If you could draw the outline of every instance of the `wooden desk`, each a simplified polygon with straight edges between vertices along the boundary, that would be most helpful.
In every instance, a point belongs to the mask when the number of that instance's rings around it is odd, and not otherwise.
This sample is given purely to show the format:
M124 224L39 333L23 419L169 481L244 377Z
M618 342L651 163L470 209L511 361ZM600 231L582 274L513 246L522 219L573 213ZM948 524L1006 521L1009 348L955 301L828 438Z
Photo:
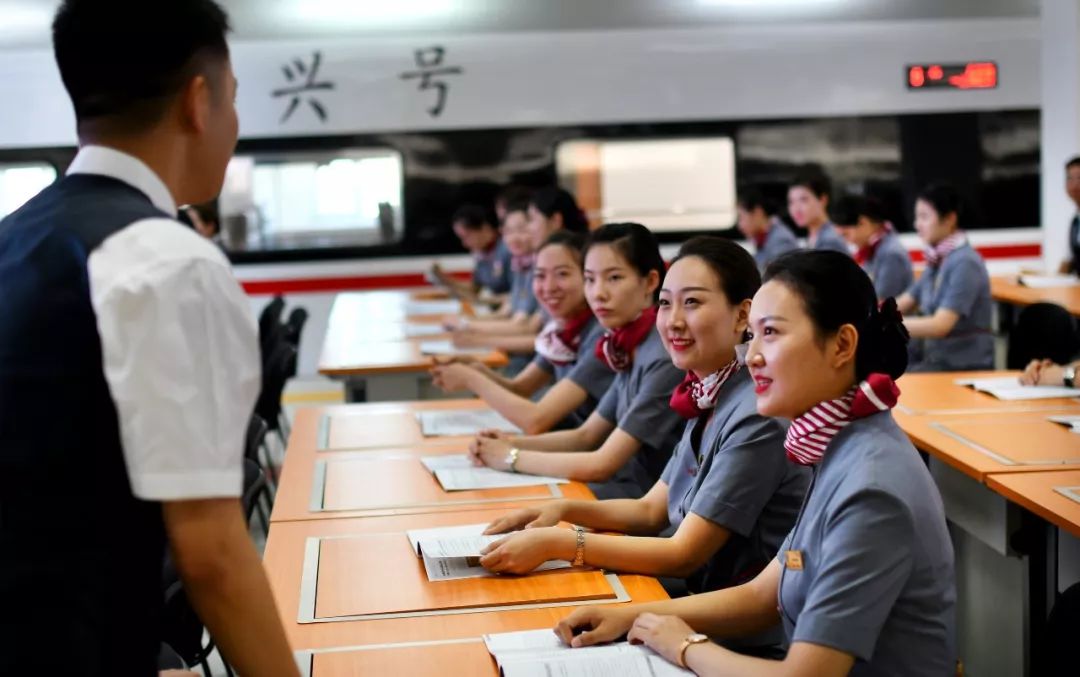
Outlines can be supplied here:
M460 312L463 307L455 301L415 300L409 291L379 291L341 294L335 297L319 362L319 373L349 381L351 394L363 392L365 401L414 400L420 397L419 381L434 363L434 357L420 353L420 343L425 340L439 340L441 336L406 337L405 323L438 323L444 315ZM509 358L500 351L492 350L477 356L480 361L493 368L505 366Z
M548 486L463 492L444 492L418 460L424 455L459 454L465 451L470 437L423 437L414 416L418 411L479 409L487 407L481 400L439 400L422 402L345 405L306 408L297 412L288 446L271 518L271 522L450 511L484 504L504 508L560 496L587 499L593 495L584 484L551 485L559 487L555 493ZM327 431L325 421L346 420L348 425ZM319 450L332 441L333 451Z
M1040 302L1054 303L1062 306L1075 316L1080 316L1080 287L1031 288L1019 284L1015 276L991 276L991 296L997 301L1014 305L1025 306Z
M921 373L905 374L897 383L901 393L898 404L894 411L898 421L906 417L925 415L960 415L1008 412L1012 413L1072 410L1080 414L1080 400L1073 398L1061 398L1040 400L1014 401L999 400L991 395L955 383L957 379L995 377L1011 374L1020 375L1018 371L978 371L972 372Z
M277 522L272 525L266 546L264 562L289 641L294 649L308 649L476 638L487 633L546 628L552 627L576 607L566 606L491 611L479 610L452 614L326 622L300 623L302 582L308 538L329 538L353 535L397 534L402 540L407 529L489 522L507 511L487 509L451 513L313 521ZM638 602L665 599L667 594L654 578L622 574L618 579L631 601ZM370 553L372 566L361 565L355 572L356 577L378 569L376 561L381 555L376 551ZM403 585L411 578L404 576L385 581L389 585ZM321 593L323 600L331 600L337 591L324 589ZM546 581L557 585L559 579L552 577Z
M445 677L449 674L499 676L497 666L480 637L457 640L398 645L340 648L323 653L307 651L299 652L301 665L309 671L301 673L306 677L354 677L358 675L408 675L412 677ZM448 670L448 666L453 666L453 671Z
M1033 473L1000 473L990 474L987 479L988 487L1015 503L1038 515L1049 522L1080 538L1080 470L1056 470Z
M956 416L896 416L897 421L916 447L983 484L990 473L1018 473L1041 472L1054 469L1080 469L1080 437L1061 426L1046 420L1048 416L1066 411L1024 412L1005 412L990 414L976 414Z

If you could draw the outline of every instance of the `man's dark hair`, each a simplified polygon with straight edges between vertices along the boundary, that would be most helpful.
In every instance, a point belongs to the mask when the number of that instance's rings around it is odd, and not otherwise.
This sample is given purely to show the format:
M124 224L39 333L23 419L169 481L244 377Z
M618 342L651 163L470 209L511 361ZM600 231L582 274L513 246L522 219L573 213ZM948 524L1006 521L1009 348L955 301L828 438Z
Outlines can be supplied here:
M207 66L226 59L229 53L225 37L229 27L227 15L213 0L64 0L56 14L52 26L54 53L63 82L73 103L80 132L86 124L107 125L112 129L135 132L142 131L160 121L172 100L192 77L206 70L212 86L221 86L212 79Z
M1065 164L1066 171L1074 167L1080 167L1080 156L1074 156Z
M460 223L465 229L474 231L479 230L485 227L495 228L495 222L486 209L476 204L466 204L457 208L452 217L451 223L454 224Z

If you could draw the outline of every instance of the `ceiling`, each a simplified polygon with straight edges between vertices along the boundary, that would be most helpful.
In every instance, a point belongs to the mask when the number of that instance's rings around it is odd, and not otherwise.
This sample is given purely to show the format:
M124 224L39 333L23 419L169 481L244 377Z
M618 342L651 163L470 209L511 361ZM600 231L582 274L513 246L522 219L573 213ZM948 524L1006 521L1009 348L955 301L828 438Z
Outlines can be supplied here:
M218 0L230 14L236 39L247 40L295 38L405 35L411 34L622 29L832 21L921 20L968 18L1037 18L1040 0ZM60 0L0 0L0 49L49 46L49 22Z

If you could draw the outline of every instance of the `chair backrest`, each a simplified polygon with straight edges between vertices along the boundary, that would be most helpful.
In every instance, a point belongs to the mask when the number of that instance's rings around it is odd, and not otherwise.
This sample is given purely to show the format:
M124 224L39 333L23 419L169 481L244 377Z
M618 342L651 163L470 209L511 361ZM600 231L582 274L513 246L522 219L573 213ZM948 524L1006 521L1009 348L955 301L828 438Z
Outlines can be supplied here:
M257 401L255 411L267 424L270 430L277 430L281 409L281 399L287 380L296 373L297 363L297 350L295 346L282 342L277 345L264 366L262 384L262 390Z
M250 459L245 458L243 463L244 467L244 476L242 500L242 505L246 520L249 524L261 492L267 491L267 483L262 468L255 462Z
M285 324L285 335L286 339L299 350L299 345L303 329L309 316L305 308L301 307L296 307L290 313L288 319Z
M1020 312L1016 322L1010 333L1007 356L1007 369L1023 369L1032 359L1049 359L1060 364L1070 362L1078 351L1077 323L1071 314L1061 306L1050 303L1036 303L1025 308Z
M277 295L264 307L259 316L258 325L260 340L262 340L272 328L281 323L281 318L285 305L284 297Z
M265 440L269 427L264 419L256 413L253 413L250 419L245 439L245 444L244 457L258 464L259 461L258 452Z

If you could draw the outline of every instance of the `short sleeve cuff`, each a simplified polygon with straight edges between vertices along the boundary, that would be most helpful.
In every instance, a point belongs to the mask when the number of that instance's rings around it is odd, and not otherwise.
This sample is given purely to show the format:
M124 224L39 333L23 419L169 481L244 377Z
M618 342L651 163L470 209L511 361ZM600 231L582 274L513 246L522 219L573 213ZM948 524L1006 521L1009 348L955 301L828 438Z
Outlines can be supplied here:
M212 471L181 473L149 473L130 476L133 495L140 499L150 501L175 501L220 498L233 498L241 496L243 482L242 473L239 469L235 471Z
M694 514L744 537L749 537L755 524L755 519L742 511L720 502L712 500L708 497L699 495L698 499L706 499L696 501L691 510Z
M644 445L656 449L661 448L670 429L664 420L657 421L656 417L642 417L637 415L632 408L618 423L618 428L630 435Z
M803 642L824 646L850 655L865 662L869 662L872 658L876 637L861 637L853 622L827 624L816 622L818 619L803 618L800 614L790 643Z

